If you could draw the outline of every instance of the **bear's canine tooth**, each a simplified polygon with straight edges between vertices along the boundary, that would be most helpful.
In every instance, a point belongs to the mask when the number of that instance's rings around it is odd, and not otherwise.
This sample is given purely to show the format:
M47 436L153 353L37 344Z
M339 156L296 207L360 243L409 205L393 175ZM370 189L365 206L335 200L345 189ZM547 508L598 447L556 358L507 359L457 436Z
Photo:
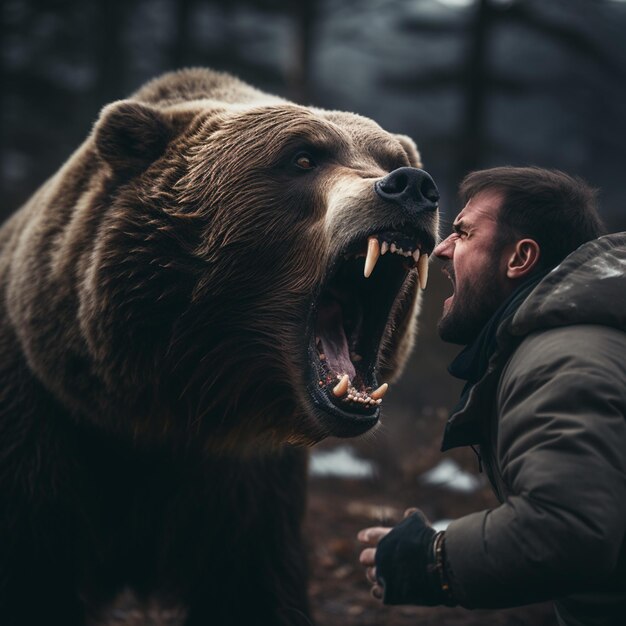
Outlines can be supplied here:
M389 385L387 383L383 383L382 385L370 394L370 397L375 400L377 400L382 399L382 398L386 393L388 389Z
M337 397L341 397L345 395L348 390L350 380L348 374L344 374L340 381L333 389L333 394Z
M368 237L368 244L367 255L364 268L364 274L365 278L369 278L377 262L380 255L380 245L378 239L374 236Z
M381 255L384 255L389 249L389 244L387 241L383 241L381 245Z
M412 254L414 261L417 264L419 260L420 256L420 250L418 249L416 249Z
M418 263L418 271L419 283L422 290L426 288L427 283L428 279L428 254L424 254L420 256Z

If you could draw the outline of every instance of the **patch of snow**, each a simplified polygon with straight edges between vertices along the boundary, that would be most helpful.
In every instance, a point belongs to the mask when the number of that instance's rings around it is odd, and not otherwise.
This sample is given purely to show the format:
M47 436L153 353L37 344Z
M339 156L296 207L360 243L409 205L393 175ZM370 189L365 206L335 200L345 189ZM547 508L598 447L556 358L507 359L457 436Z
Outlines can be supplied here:
M450 459L445 459L436 466L423 474L419 478L422 483L432 485L444 487L450 490L471 493L475 491L481 486L481 482L479 478L462 470L458 464Z
M312 452L310 460L309 471L311 476L322 476L326 477L331 476L346 478L368 478L372 476L374 472L374 466L372 462L362 459L356 457L353 450L350 446L340 446L331 450L322 450Z

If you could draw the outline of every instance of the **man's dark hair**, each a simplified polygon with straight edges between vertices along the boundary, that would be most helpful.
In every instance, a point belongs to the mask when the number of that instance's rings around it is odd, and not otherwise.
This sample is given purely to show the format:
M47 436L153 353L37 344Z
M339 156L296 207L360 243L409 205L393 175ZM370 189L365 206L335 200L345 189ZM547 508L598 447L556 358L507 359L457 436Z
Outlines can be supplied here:
M507 166L476 171L467 175L460 185L459 194L463 206L471 198L480 192L488 190L501 191L505 197L498 213L498 222L502 231L501 243L505 244L515 239L527 237L536 241L541 248L540 267L545 270L554 267L584 242L594 239L606 232L597 208L597 192L581 179L556 170L551 170L534 167L511 167Z

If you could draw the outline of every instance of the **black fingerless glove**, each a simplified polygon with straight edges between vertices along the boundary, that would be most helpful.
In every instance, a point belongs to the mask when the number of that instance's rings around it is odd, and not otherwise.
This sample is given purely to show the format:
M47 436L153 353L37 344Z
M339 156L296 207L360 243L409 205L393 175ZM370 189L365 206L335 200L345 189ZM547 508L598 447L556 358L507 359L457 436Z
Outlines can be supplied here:
M419 513L414 513L405 519L381 540L376 551L376 575L384 591L383 602L388 605L409 604L432 606L443 604L450 606L455 606L452 596L445 567L444 543L445 533L438 533L428 525Z

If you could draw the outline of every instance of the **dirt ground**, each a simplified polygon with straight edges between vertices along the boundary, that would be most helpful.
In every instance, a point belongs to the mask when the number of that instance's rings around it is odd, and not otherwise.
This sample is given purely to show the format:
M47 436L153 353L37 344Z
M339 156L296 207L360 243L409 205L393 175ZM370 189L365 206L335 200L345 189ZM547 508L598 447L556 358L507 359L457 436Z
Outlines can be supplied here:
M407 506L420 506L431 521L457 518L468 513L497 505L485 480L481 478L483 486L473 493L454 492L444 487L419 484L418 476L444 458L452 458L466 471L477 474L477 462L471 450L460 450L442 455L438 450L438 440L445 418L443 410L427 419L423 418L390 434L348 442L331 442L322 445L323 450L338 445L350 445L358 457L374 461L377 471L372 478L362 479L311 477L308 514L306 529L310 552L310 599L317 626L406 626L410 625L467 626L552 626L556 624L551 605L543 604L506 610L490 611L440 607L385 607L369 594L370 587L358 562L360 546L356 539L357 531L367 526L398 522Z

